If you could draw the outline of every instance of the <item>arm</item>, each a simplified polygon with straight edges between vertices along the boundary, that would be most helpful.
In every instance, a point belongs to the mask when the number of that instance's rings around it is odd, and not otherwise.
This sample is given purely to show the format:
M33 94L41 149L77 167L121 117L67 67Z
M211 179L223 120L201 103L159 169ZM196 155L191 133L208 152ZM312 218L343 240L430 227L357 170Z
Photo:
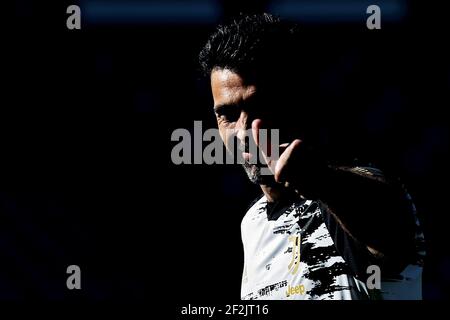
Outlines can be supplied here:
M301 140L296 139L284 150L278 159L272 159L266 156L265 150L261 149L267 164L274 175L275 181L293 189L303 197L319 201L328 212L333 215L344 231L358 242L366 246L381 267L392 272L399 272L407 265L415 250L414 240L415 230L415 224L412 205L406 195L405 191L398 181L386 178L381 172L375 169L366 169L358 167L338 167L326 165L323 161L313 156L313 152L307 149ZM259 147L259 130L261 126L261 120L255 120L252 124L253 134L256 143Z
M333 215L344 230L357 241L364 244L373 255L375 259L385 271L396 273L401 271L408 263L415 252L414 240L415 230L415 223L412 211L412 205L407 197L406 192L399 182L387 178L378 170L369 168L353 167L327 167L321 170L312 170L317 174L315 178L304 177L306 182L311 181L305 192L311 198L322 202L329 213Z

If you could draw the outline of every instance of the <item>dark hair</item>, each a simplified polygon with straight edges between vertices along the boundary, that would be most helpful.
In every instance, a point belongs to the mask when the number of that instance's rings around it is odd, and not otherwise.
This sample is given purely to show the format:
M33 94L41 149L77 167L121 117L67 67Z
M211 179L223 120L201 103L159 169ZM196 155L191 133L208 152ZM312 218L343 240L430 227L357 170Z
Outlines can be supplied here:
M263 68L266 74L276 71L286 72L285 68L289 68L293 61L293 42L296 31L295 25L283 22L278 17L265 13L261 14L240 16L229 24L219 26L216 31L212 34L199 55L199 59L200 65L204 74L208 75L216 68L226 68L245 76L254 75Z
M328 120L326 107L333 104L324 103L327 95L321 94L319 82L317 78L317 67L320 59L306 34L300 33L297 25L282 20L272 15L266 13L262 14L241 16L230 23L219 27L210 37L199 56L200 64L205 75L209 76L214 69L228 69L240 75L245 82L257 85L259 94L258 101L258 111L268 112L273 123L279 123L280 128L289 128L296 132L296 137L305 138L312 144L323 137L322 133L318 131Z

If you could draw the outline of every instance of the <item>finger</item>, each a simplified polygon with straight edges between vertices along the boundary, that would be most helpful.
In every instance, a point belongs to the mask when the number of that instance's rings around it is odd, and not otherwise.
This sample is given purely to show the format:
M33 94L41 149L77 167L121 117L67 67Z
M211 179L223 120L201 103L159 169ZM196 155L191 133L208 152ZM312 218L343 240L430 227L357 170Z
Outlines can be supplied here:
M267 130L263 128L263 123L261 119L255 119L252 123L252 132L253 138L256 144L261 150L264 154L265 156L270 157L271 155L272 148L271 143L271 137L270 132L267 132Z
M270 139L270 135L265 129L262 133L263 127L263 123L261 119L255 119L252 123L252 135L255 143L258 147L262 155L265 162L269 167L273 174L275 169L276 159L271 159L271 148L272 148Z
M259 147L259 131L262 127L262 120L260 119L255 119L252 123L252 135L256 145Z
M275 166L274 171L274 177L277 182L291 182L291 180L296 177L290 177L290 173L296 170L292 170L292 166L295 165L295 158L297 157L302 141L299 139L295 139L286 149L281 155Z

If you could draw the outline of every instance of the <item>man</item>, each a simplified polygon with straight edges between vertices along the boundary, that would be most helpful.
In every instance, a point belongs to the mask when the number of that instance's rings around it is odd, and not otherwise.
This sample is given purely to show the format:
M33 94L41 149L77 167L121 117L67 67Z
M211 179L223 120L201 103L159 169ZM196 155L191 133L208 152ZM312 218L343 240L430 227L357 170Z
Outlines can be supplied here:
M211 36L200 55L200 63L205 73L210 76L214 108L221 137L230 153L234 151L234 141L238 142L245 169L251 181L260 185L263 196L252 205L243 219L241 227L245 259L241 292L242 299L421 299L421 286L422 258L419 254L422 236L418 229L414 206L401 185L375 168L332 165L322 156L314 142L314 124L319 118L311 106L302 105L305 96L314 92L313 69L308 63L307 53L296 51L294 44L299 34L295 28L268 14L241 17L229 25L221 26ZM270 130L279 129L279 144L274 146L273 141L263 142L260 136L263 128ZM249 148L252 143L256 144L263 161L255 162L258 156ZM377 271L381 272L381 287L376 282ZM262 174L265 165L273 175ZM279 150L279 157L273 157L274 150Z

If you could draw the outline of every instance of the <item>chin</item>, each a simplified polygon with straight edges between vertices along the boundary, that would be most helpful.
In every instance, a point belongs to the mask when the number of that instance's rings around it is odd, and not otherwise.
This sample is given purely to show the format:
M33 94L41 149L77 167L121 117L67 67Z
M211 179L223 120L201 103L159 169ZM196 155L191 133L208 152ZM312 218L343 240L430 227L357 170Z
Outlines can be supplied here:
M257 166L246 163L243 166L243 167L250 181L255 184L262 185L267 185L271 184L275 181L274 180L273 176L269 175L262 175L261 172L261 168Z

